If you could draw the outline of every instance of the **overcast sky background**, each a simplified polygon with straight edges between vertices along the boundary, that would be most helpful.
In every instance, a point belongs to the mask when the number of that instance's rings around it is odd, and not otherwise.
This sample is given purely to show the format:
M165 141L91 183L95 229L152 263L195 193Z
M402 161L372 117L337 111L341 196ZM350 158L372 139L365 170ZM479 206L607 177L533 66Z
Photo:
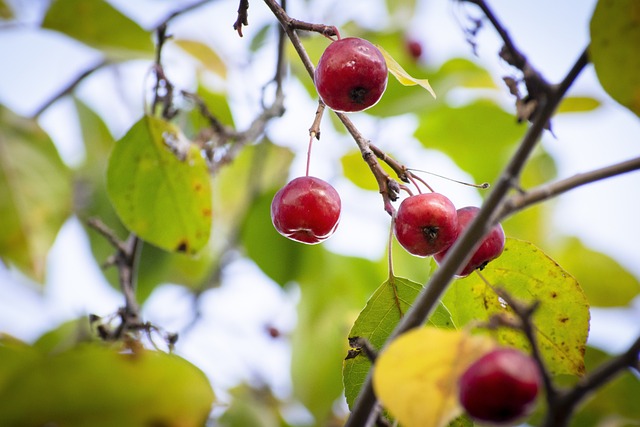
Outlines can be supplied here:
M214 378L214 386L224 388L246 378L261 378L283 395L289 392L289 347L286 339L272 340L263 329L271 324L286 332L295 326L295 304L299 296L295 288L284 291L266 278L251 262L237 261L225 272L224 285L203 295L203 318L189 334L180 338L178 351ZM105 283L93 259L79 222L73 218L64 226L50 255L47 284L42 292L17 275L0 267L0 330L30 341L60 322L89 313L109 314L122 304L122 297ZM51 33L27 27L0 28L0 103L28 116L70 79L101 58L98 52ZM577 235L593 248L607 253L640 278L639 223L640 213L640 173L632 173L575 190L559 199L555 223L564 233ZM554 119L556 139L545 137L543 144L558 162L560 178L640 155L640 125L637 117L615 103L600 89L592 66L587 67L570 93L597 97L604 105L588 116L565 114ZM588 23L596 0L538 1L493 0L489 2L509 29L517 45L550 81L559 81L589 42ZM235 66L228 80L238 127L250 121L259 106L259 87L272 76L273 56L266 52L249 65L244 51L253 34L273 18L261 1L251 3L250 24L241 40L231 28L238 2L218 1L171 23L170 31L178 36L206 41ZM337 252L377 258L384 254L388 222L377 195L354 195L351 184L340 178L335 165L346 148L330 141L343 138L325 127L322 144L316 144L312 169L319 176L329 177L343 197L344 207L339 231L326 245ZM127 76L123 89L114 83L119 76L108 70L98 72L77 90L78 95L104 116L114 135L119 138L140 115L149 62L137 61L120 66L120 76ZM430 64L437 65L454 56L471 56L459 26L466 10L475 13L473 8L435 0L422 2L417 15L410 21L409 32L422 41ZM437 153L425 152L411 136L417 123L413 117L399 117L381 127L371 118L355 115L354 120L365 135L375 135L381 146L404 143L403 149L393 146L400 159L437 164L440 173L462 179L469 178L450 161ZM286 118L272 124L269 131L275 140L299 152L293 167L302 172L308 130L316 105L297 83L289 83ZM593 309L590 342L617 352L640 332L640 303L636 300L628 309L616 311ZM312 13L299 1L290 1L290 15L306 21L339 24L334 20L356 17L374 29L387 18L367 0L318 2ZM71 101L64 98L42 115L40 124L51 134L66 162L74 166L82 161L83 151ZM181 330L190 319L191 299L181 287L168 285L156 290L145 307L145 317L172 330ZM149 29L185 1L117 0L112 3ZM488 24L479 37L479 61L498 77L510 71L495 58L499 43ZM191 63L184 55L167 50L167 68L177 86L190 87L194 82ZM444 193L455 187L456 205L479 204L477 192L438 182ZM23 1L21 12L24 21L39 21L42 9ZM332 15L339 3L340 17Z

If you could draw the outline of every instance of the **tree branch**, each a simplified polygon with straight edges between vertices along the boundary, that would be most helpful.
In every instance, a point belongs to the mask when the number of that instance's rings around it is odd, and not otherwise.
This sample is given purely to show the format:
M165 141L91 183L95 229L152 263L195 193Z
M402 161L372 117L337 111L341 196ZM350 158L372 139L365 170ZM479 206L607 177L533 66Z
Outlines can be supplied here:
M505 202L497 216L501 220L529 206L558 196L568 191L587 184L640 169L640 157L635 158L591 171L578 174L568 178L552 183L544 184L530 190L510 196Z
M640 335L624 353L610 359L602 364L583 379L576 386L560 395L555 399L547 412L543 425L543 427L563 427L569 424L570 418L578 404L596 390L620 374L626 369L637 367L640 354Z
M588 62L586 48L564 80L549 96L542 99L540 112L525 135L516 152L502 173L499 179L475 218L464 231L448 252L442 263L432 276L422 292L418 296L413 305L394 330L387 341L385 347L399 335L422 324L426 321L454 276L471 256L483 237L495 223L496 214L512 185L518 178L528 158L535 147L547 123L571 84ZM346 427L354 427L364 425L377 400L373 391L370 371L353 408L353 412L347 422Z
M237 18L232 27L237 31L239 36L243 37L242 26L248 26L248 16L249 0L240 0L239 5Z

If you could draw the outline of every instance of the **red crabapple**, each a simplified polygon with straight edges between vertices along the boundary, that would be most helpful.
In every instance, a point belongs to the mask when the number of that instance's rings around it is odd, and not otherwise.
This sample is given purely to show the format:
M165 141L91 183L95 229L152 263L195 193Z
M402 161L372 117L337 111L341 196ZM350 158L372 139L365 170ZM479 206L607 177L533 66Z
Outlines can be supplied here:
M317 91L323 102L331 109L341 112L354 112L361 111L370 107L377 103L386 89L388 74L386 62L380 50L366 40L358 38L343 38L331 43L322 54L315 71L314 80Z
M449 247L456 239L459 231L458 218L455 206L446 196L438 193L426 193L408 197L403 200L398 209L394 224L394 233L399 243L411 254L423 257L435 254Z
M273 224L278 232L289 239L308 244L315 244L325 240L333 234L337 227L340 218L341 208L341 200L336 190L328 183L318 178L307 176L302 176L291 181L278 191L272 200L271 209L271 216Z
M488 234L484 238L482 242L466 265L458 275L460 277L465 277L472 273L476 269L483 269L488 263L501 255L504 249L505 241L505 236L501 224L496 224ZM470 223L480 210L479 208L470 206L458 209L457 214L460 230L460 234ZM448 248L434 255L434 259L439 263L443 260L448 250Z
M475 420L497 424L509 424L529 414L533 407L541 382L540 372L536 363L531 357L518 350L510 348L501 348L488 353L470 365L459 379L459 401L468 414Z

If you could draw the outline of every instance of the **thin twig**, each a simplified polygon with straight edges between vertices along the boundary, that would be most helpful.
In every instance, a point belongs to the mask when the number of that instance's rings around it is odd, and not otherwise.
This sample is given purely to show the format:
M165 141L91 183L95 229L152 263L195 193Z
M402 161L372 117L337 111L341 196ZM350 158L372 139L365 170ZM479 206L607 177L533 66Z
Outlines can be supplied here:
M583 379L575 386L557 397L552 403L546 414L542 427L564 427L568 425L571 417L575 409L579 403L588 397L595 391L607 383L627 369L637 367L640 354L640 335L625 352L604 362Z
M38 117L52 105L57 101L67 95L71 94L82 81L95 72L108 65L110 65L110 61L104 59L93 65L82 72L72 80L64 87L41 105L33 115L34 119Z
M370 147L370 142L365 138L362 135L349 118L345 114L334 112L351 135L360 150L364 160L370 168L378 184L380 192L383 198L385 210L392 216L394 212L394 208L391 202L397 199L399 191L399 184L389 176L380 165ZM278 20L290 40L307 71L313 81L315 68L292 25L293 19L289 17L285 10L274 0L264 0Z
M193 10L213 1L214 0L201 0L193 3L182 8L172 12L159 23L156 27L156 29L164 25L166 26L170 21L183 14L189 12L193 11Z
M566 192L587 184L633 171L640 170L640 156L632 159L597 169L588 172L580 173L568 178L555 182L541 185L535 188L512 195L505 202L501 210L498 214L498 218L501 220L529 206L558 196Z
M240 0L239 5L237 18L232 27L237 31L239 36L243 38L243 34L242 30L243 26L248 26L248 16L249 0Z

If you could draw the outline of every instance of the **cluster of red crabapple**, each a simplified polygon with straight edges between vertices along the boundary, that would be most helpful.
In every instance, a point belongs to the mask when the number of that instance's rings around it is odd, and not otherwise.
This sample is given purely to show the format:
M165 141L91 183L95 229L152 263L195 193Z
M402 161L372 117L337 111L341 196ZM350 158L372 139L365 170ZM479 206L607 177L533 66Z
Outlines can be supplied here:
M509 423L527 414L536 398L540 382L540 374L535 360L519 351L507 347L492 351L478 360L467 369L460 379L459 401L472 418L495 423ZM386 88L388 72L386 62L380 50L368 41L358 38L340 38L328 46L322 55L315 70L314 81L318 94L326 106L338 112L356 112L369 108L378 102ZM394 219L394 235L403 248L413 255L421 257L432 256L439 264L451 246L480 210L476 207L456 208L448 198L440 193L431 192L411 195L401 202ZM340 196L329 183L307 174L291 181L277 192L271 204L271 217L274 226L279 233L292 240L308 244L320 243L332 235L338 226L341 210ZM504 248L505 236L501 225L497 224L485 237L464 268L457 274L462 278L477 269L481 269L490 261L500 256Z

